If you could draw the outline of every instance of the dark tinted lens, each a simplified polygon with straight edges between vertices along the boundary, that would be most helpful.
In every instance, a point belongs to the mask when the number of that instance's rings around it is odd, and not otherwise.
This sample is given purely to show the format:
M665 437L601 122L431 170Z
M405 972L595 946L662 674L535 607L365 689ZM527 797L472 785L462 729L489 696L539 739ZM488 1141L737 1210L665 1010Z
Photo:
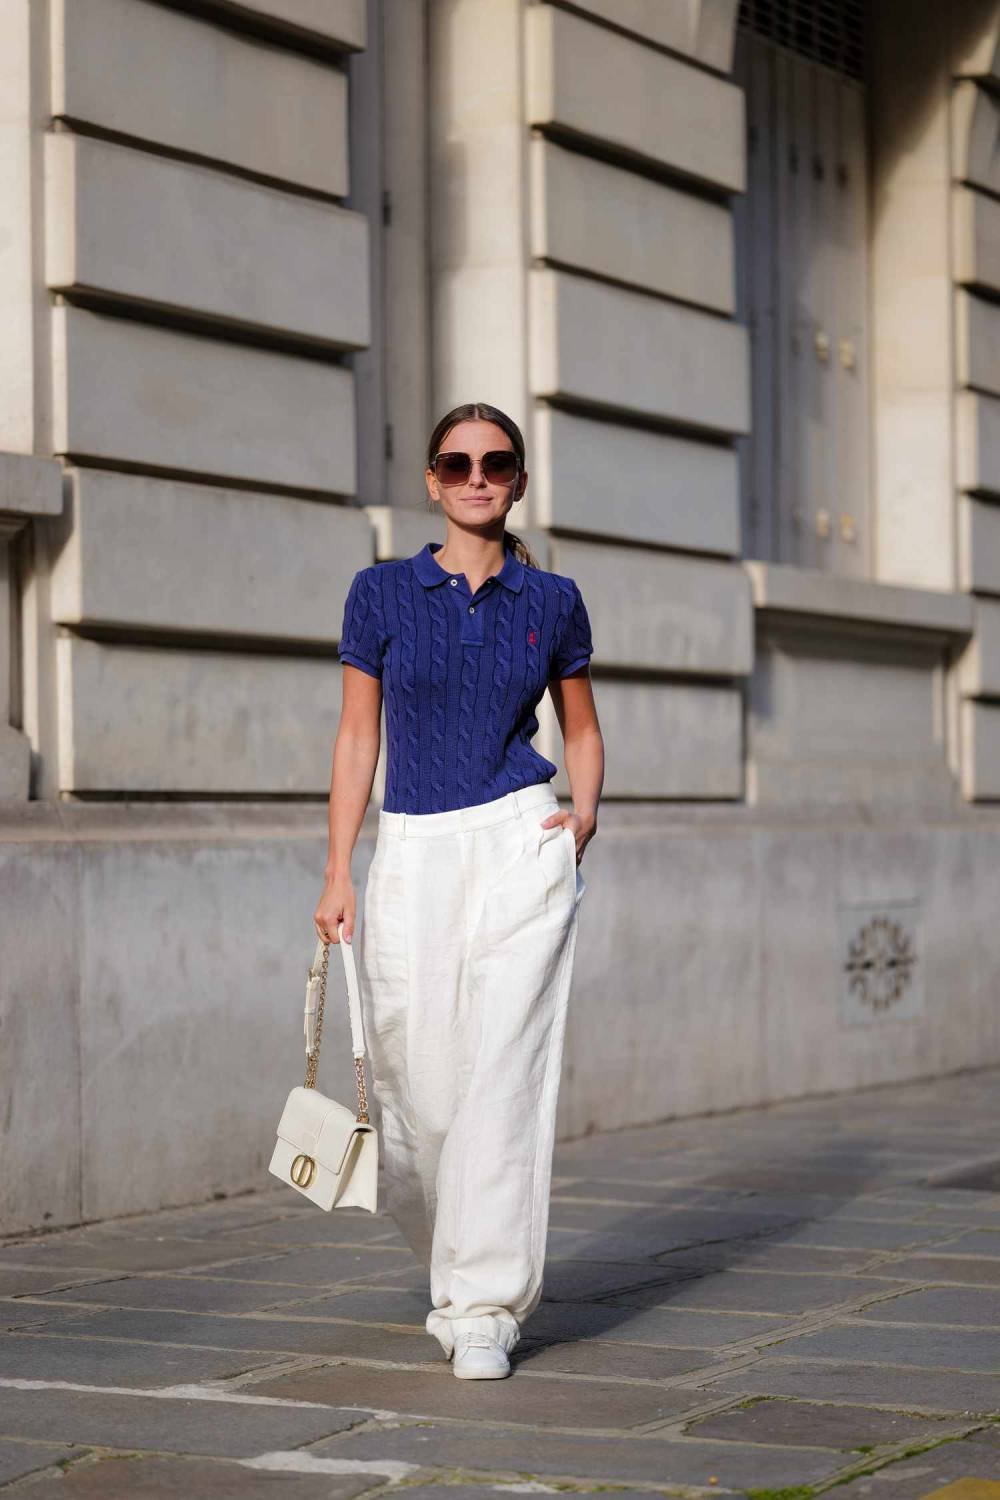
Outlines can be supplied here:
M457 484L466 482L471 472L471 462L468 454L455 452L440 454L436 457L434 468L436 476L441 483L448 484Z
M483 460L483 470L485 478L489 483L504 484L512 482L516 476L518 469L517 458L513 451L505 450L498 450L485 454Z

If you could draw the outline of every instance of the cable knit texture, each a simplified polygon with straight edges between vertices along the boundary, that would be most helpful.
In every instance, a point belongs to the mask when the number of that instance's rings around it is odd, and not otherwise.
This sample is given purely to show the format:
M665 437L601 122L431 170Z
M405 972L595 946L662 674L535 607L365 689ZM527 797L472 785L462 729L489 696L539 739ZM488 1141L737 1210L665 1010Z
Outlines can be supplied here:
M535 711L550 678L563 677L587 664L593 651L589 617L580 590L572 578L522 565L508 550L502 570L472 595L463 574L450 574L434 560L439 544L429 543L415 557L374 564L355 573L346 599L339 658L382 680L385 709L387 752L384 806L388 811L418 813L444 811L493 800L517 788L551 780L558 768L530 743L539 726Z

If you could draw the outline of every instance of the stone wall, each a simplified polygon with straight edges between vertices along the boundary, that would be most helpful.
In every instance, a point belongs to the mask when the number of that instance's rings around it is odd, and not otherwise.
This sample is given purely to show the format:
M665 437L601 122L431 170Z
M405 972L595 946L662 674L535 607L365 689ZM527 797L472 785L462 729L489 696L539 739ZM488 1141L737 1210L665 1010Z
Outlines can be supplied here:
M37 531L31 574L39 605L24 649L37 660L38 693L26 701L24 729L35 748L35 795L320 795L329 784L329 746L340 696L334 654L343 599L353 571L374 558L374 532L352 501L357 492L355 379L346 357L368 343L368 227L365 215L343 204L349 189L347 55L366 40L362 0L324 5L204 6L196 13L138 0L24 0L4 11L5 54L21 88L17 117L5 121L13 162L19 160L28 195L1 194L6 258L20 269L17 334L0 350L0 388L4 390L2 447L61 459L65 494L60 523ZM315 733L297 733L306 704L314 706Z

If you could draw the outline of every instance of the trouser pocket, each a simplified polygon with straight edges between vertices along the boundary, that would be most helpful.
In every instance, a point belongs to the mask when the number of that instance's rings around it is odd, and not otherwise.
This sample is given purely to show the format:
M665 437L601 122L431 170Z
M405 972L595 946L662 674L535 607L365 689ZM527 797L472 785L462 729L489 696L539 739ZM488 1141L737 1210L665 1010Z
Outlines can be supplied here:
M541 828L537 845L536 854L545 871L547 888L551 888L563 881L568 881L575 890L577 881L576 841L574 831L569 824L558 824L548 828Z

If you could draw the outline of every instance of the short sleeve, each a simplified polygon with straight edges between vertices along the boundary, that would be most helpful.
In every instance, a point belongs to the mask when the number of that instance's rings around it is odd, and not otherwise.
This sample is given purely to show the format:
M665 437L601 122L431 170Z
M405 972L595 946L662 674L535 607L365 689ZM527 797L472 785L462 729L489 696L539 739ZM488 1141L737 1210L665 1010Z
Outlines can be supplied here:
M342 629L338 653L340 660L359 668L369 675L380 678L382 674L382 644L375 611L372 607L372 590L374 585L370 578L368 569L361 569L355 575L350 586L345 604Z
M562 678L588 664L593 651L590 621L586 607L578 586L571 579L573 592L572 603L552 659L550 677Z

